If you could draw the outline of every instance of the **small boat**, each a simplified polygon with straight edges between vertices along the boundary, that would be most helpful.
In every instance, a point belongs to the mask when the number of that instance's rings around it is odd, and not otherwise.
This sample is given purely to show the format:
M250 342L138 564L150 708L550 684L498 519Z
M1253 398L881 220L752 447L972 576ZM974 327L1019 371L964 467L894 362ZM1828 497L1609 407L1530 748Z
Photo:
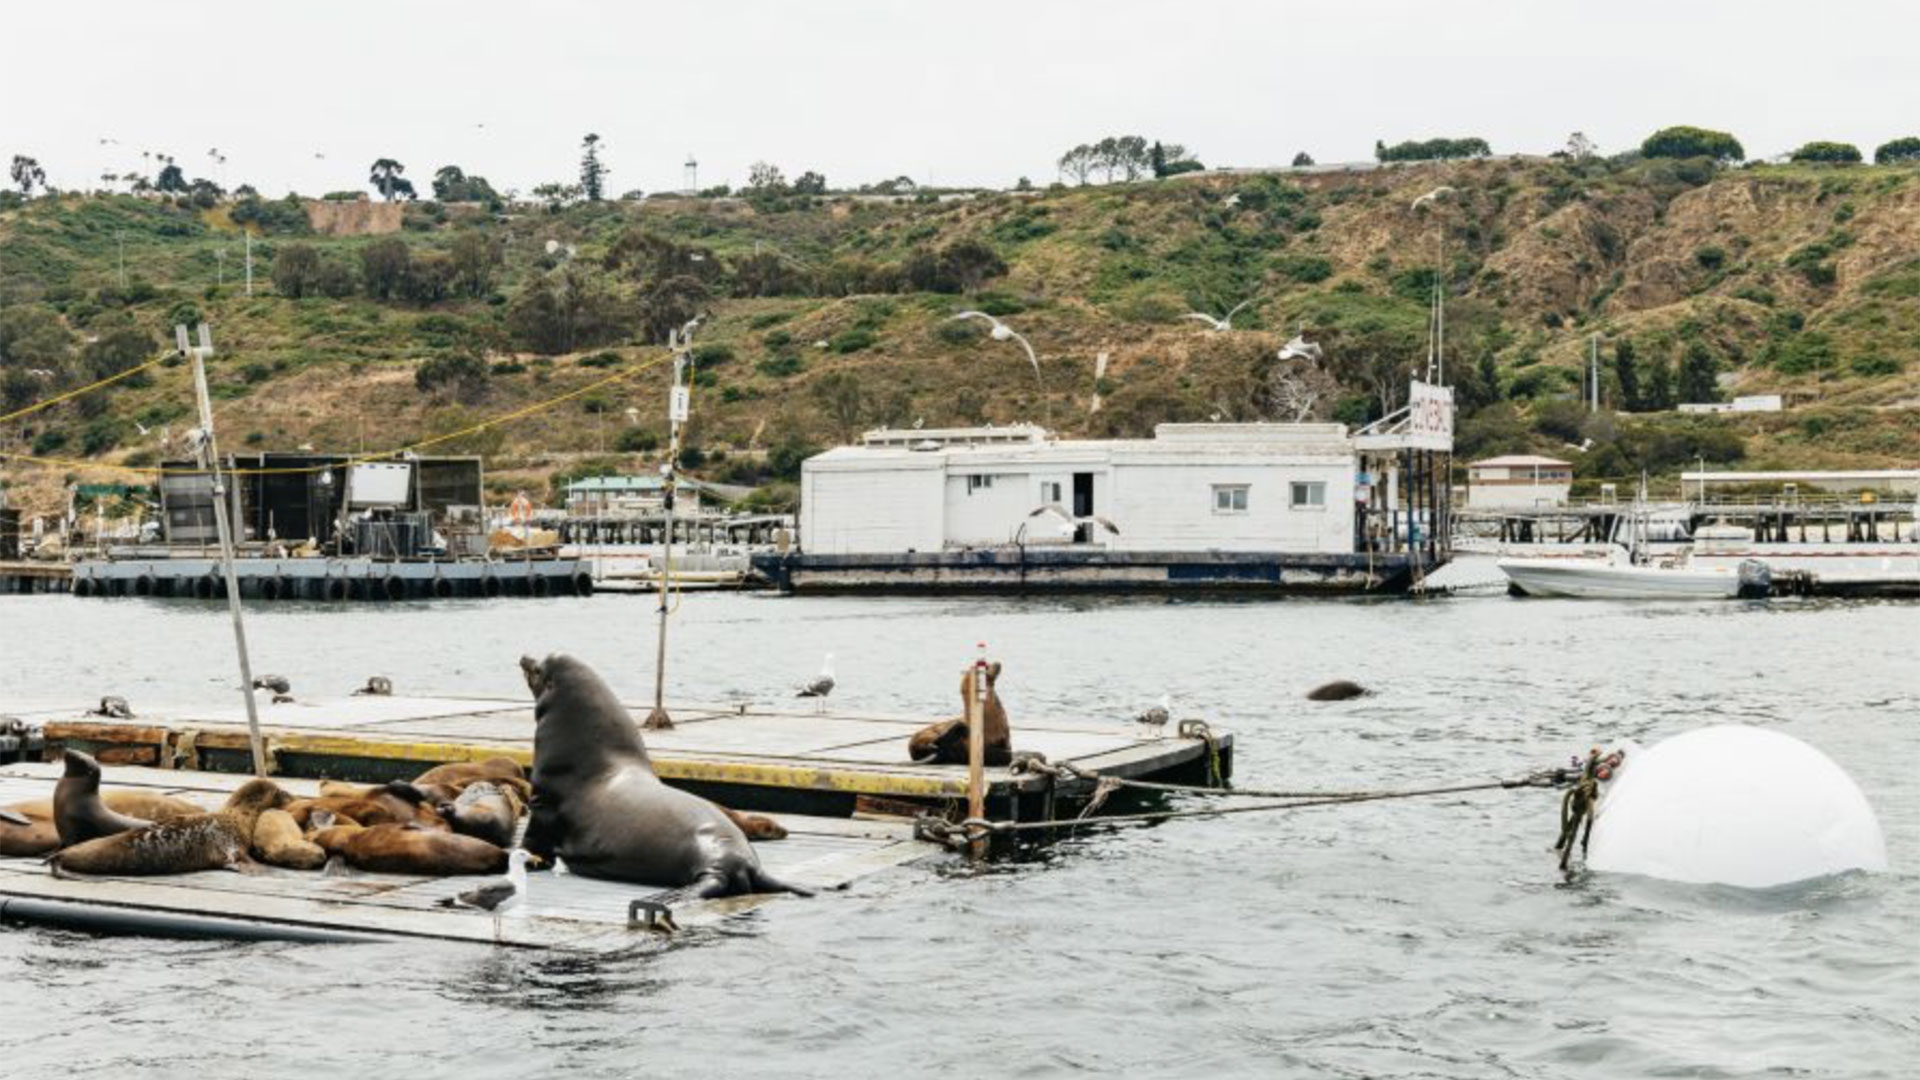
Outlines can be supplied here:
M1658 563L1636 562L1625 548L1615 548L1607 560L1556 558L1516 558L1499 560L1497 564L1509 580L1510 590L1522 595L1622 599L1726 599L1767 596L1772 582L1766 564L1748 559L1733 567L1701 567L1680 559Z

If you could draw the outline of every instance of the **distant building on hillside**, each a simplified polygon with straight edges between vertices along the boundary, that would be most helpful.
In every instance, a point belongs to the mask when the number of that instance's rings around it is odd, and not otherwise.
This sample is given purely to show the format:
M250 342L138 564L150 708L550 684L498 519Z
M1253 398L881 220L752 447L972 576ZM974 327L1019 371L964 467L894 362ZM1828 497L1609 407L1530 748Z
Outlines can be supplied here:
M1784 408L1783 395L1753 395L1738 397L1729 402L1701 403L1686 403L1678 405L1678 411L1684 413L1738 413L1781 412Z
M1568 501L1573 477L1573 468L1570 462L1537 455L1508 455L1469 463L1468 507L1472 509L1527 509L1545 506L1562 506Z

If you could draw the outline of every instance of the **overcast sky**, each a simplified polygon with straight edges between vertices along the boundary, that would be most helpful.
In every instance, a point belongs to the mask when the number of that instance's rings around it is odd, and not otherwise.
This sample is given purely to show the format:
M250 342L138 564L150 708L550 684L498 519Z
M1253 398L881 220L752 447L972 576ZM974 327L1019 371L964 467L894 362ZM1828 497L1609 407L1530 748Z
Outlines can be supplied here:
M1894 135L1920 134L1920 2L1479 0L1415 3L1350 0L1021 0L620 3L217 0L9 2L0 17L6 95L0 102L0 155L36 155L57 187L95 185L102 170L142 169L141 150L173 153L190 175L217 175L206 151L222 150L227 185L250 181L268 194L363 187L372 159L397 157L424 192L435 167L454 162L506 189L576 178L580 136L600 133L612 191L679 188L686 155L698 158L700 184L740 183L754 160L823 172L836 187L906 174L923 183L1009 185L1020 175L1051 181L1061 151L1102 135L1134 133L1188 145L1209 165L1281 164L1303 149L1322 162L1368 158L1375 139L1479 134L1498 151L1552 151L1579 129L1613 152L1672 122L1730 129L1758 157L1822 137L1857 142L1865 152Z

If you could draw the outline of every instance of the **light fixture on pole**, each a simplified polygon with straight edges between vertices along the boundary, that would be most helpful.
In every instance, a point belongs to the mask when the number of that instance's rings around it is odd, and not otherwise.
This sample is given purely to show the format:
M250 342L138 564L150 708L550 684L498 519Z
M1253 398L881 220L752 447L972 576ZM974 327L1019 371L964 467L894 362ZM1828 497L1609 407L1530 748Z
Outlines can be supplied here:
M987 313L971 309L951 316L949 321L972 319L983 320L990 325L990 335L993 340L1004 342L1010 340L1018 342L1025 352L1035 375L1043 407L1044 421L1051 428L1051 411L1041 370L1035 351L1027 339L997 318Z
M1445 292L1444 227L1436 211L1434 211L1435 241L1435 262L1429 316L1429 347L1427 377L1437 385L1444 385L1444 296ZM1457 192L1452 186L1441 185L1414 200L1410 208L1416 212L1435 207L1444 198Z
M653 707L642 727L655 730L672 728L673 723L664 705L664 687L668 621L670 613L669 595L676 486L676 472L682 427L690 415L690 375L693 333L701 320L698 316L669 334L669 347L673 354L673 381L669 398L669 442L667 459L661 467L663 522L662 555L659 573L659 595L655 690Z

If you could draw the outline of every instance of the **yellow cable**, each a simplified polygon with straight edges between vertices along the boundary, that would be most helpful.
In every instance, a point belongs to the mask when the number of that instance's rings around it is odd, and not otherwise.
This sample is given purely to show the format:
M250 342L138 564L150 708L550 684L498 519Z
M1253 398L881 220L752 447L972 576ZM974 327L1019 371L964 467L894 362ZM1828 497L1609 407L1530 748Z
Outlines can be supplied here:
M145 363L125 370L93 383L69 391L4 415L0 415L0 424L40 411L89 392L133 376L163 363L174 354L167 354Z
M522 418L577 398L614 383L637 376L665 362L670 356L652 360L549 399L544 400L461 429L389 450L353 457L341 462L317 466L222 470L228 476L304 475L383 460L450 441ZM144 476L205 475L206 470L195 468L168 468L153 466L133 466L80 459L41 456L0 451L0 459L57 467L109 470ZM53 399L33 408L45 407L63 399ZM131 369L113 378L122 378L140 369Z

